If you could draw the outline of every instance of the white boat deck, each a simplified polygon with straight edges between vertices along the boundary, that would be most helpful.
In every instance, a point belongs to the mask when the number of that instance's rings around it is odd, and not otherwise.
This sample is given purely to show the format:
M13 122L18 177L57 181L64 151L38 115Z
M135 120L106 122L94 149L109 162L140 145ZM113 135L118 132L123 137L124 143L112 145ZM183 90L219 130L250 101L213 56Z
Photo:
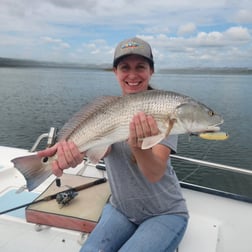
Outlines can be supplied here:
M187 201L190 214L189 225L184 238L178 249L179 252L252 252L252 246L251 237L252 229L252 204L222 197L189 189L183 189L183 193ZM42 252L69 251L79 251L81 244L85 239L86 235L80 232L52 227L42 226L26 222L24 209L20 209L6 214L0 215L0 252L20 252L25 250ZM17 149L4 147L0 147L0 175L1 179L0 188L0 211L2 211L31 201L39 194L55 179L53 175L44 183L32 192L23 191L19 193L15 193L21 186L25 185L25 181L21 174L15 169L10 161L13 157L29 154L26 150ZM103 172L98 170L93 167L88 167L85 172L86 175L100 177L104 176ZM82 167L67 170L69 173L76 172Z

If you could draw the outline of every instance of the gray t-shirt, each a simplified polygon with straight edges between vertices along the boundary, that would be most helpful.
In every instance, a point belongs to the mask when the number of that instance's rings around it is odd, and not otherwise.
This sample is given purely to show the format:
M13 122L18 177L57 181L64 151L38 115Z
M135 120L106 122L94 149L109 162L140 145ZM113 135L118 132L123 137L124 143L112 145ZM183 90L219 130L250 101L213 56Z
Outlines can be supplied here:
M182 195L180 185L174 170L169 159L167 163L167 168L165 173L161 180L155 183L150 183L144 176L138 168L136 163L132 159L132 154L128 145L127 142L113 143L110 154L104 159L106 166L112 194L110 201L111 204L129 218L134 223L138 224L151 217L164 214L176 214L188 217L188 213L185 201ZM177 135L172 135L160 142L160 143L170 148L175 153L177 149Z

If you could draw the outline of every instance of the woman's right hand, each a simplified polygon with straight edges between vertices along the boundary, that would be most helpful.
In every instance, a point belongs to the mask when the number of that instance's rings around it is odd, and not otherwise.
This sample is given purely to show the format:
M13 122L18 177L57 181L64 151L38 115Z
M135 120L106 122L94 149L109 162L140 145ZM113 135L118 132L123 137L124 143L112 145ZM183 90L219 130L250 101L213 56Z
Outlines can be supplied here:
M44 150L38 152L37 155L42 158L43 157L51 157L57 154L57 159L53 161L52 166L52 171L55 175L59 177L63 174L63 170L68 168L71 167L75 167L82 162L85 155L85 153L81 153L78 148L74 143L74 142L61 141L59 142L53 146Z

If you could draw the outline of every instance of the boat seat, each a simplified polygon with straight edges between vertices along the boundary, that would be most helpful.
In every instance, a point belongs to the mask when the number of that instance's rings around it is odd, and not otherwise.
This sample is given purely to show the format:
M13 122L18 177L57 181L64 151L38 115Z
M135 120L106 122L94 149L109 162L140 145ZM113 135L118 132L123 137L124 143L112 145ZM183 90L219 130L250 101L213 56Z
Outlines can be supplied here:
M207 218L203 216L195 215L191 215L189 221L187 229L185 234L179 246L176 251L177 252L216 252L216 250L218 239L219 225L220 227L218 220Z

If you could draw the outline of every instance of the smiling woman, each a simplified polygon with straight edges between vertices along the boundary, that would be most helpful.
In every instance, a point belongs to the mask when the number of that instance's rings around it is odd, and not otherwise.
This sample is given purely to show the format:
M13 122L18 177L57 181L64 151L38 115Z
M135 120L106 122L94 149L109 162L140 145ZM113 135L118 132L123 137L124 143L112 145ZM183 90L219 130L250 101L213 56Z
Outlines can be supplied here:
M116 76L118 81L119 82L124 94L136 93L137 91L141 91L146 90L149 84L149 81L152 75L153 71L150 67L149 63L142 57L141 56L131 55L126 58L121 60L120 62L114 70Z
M100 250L105 251L143 251L147 252L160 251L172 252L176 249L184 234L187 225L188 213L185 201L183 197L179 183L169 157L171 152L176 152L177 144L177 135L169 135L171 128L172 120L165 124L167 129L165 134L159 134L158 122L159 118L155 118L155 112L145 112L144 107L139 107L147 101L150 96L156 93L159 99L154 104L163 100L160 96L160 91L148 91L150 79L154 71L154 64L150 44L138 38L133 38L122 41L116 48L114 59L114 70L124 97L115 98L127 101L140 97L135 104L124 102L121 109L115 104L109 103L110 107L106 111L113 107L116 112L101 113L102 116L107 114L107 118L97 120L105 122L112 114L120 113L116 116L122 136L126 133L126 137L115 142L108 142L109 146L104 145L99 147L107 150L102 152L108 175L112 195L109 202L104 209L100 220L81 250L83 252L96 251ZM54 174L58 176L62 175L64 169L78 165L82 160L84 155L89 156L91 150L83 148L82 153L75 141L71 141L66 138L61 140L54 146L38 153L40 158L57 154L57 159L51 163ZM143 147L142 142L151 138L153 143ZM120 117L127 119L127 123L120 123ZM142 236L152 243L142 243ZM133 111L129 118L127 115L127 111ZM150 106L146 108L160 108L160 106ZM170 99L163 104L169 104ZM158 229L159 236L155 235ZM154 141L158 136L159 140ZM167 110L172 107L167 106ZM126 125L127 130L123 129Z
M152 51L148 43L138 38L131 39L125 40L120 43L115 50L114 57L113 66L114 72L121 87L123 94L128 94L143 91L148 89L150 80L152 75L154 71L154 63L153 58Z

